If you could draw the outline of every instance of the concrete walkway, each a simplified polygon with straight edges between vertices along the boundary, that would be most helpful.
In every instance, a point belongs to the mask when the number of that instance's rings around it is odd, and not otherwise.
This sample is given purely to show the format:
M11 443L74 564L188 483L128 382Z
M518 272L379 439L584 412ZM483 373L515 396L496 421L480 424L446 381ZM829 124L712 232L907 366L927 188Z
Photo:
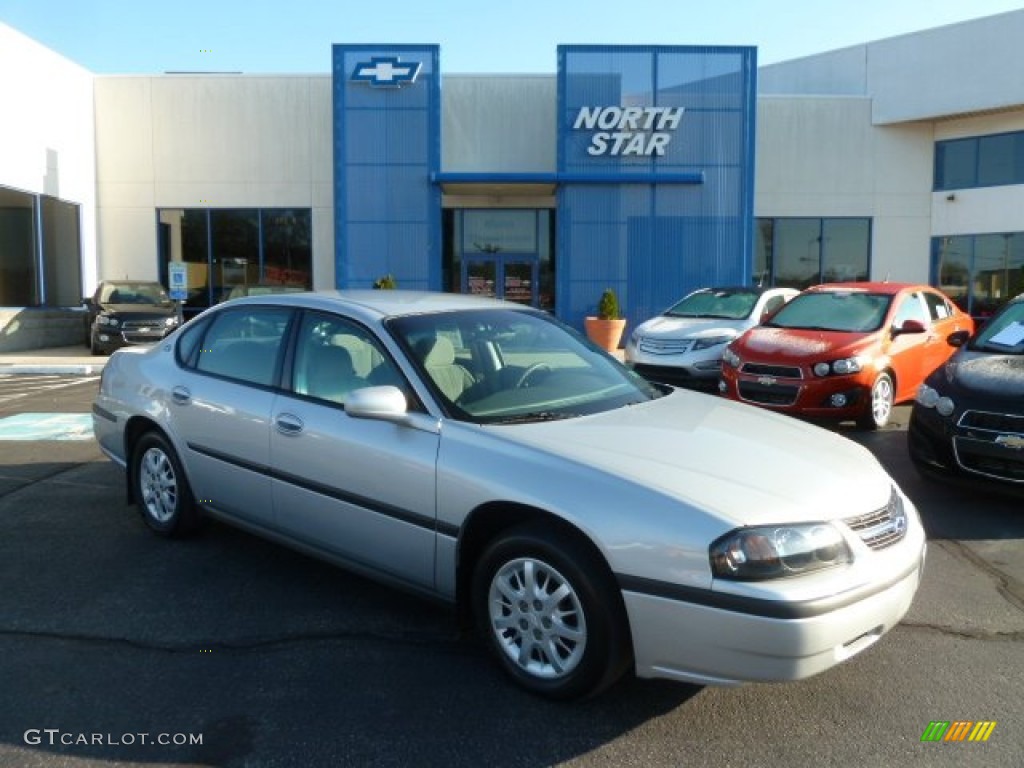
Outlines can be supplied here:
M107 356L92 356L84 345L48 348L14 352L0 353L0 375L21 374L44 375L48 374L71 375L91 375L99 373L107 359Z

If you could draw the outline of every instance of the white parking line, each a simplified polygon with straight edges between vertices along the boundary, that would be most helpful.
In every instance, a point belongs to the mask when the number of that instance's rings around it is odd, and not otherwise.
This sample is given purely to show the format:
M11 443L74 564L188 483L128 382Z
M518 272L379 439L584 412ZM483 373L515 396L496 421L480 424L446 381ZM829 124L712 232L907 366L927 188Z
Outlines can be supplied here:
M79 377L69 380L65 377L50 377L46 379L16 375L0 376L0 383L9 384L16 380L20 391L10 392L3 392L0 396L0 404L14 401L34 394L61 389L85 383L98 381L99 376ZM53 383L54 378L59 379Z

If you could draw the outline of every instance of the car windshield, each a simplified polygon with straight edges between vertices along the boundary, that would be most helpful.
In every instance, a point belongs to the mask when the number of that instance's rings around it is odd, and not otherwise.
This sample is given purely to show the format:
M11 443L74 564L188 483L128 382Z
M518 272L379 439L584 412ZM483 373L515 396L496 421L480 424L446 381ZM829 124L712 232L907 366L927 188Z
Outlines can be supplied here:
M708 289L692 293L670 308L664 314L671 317L714 318L737 320L749 317L757 302L759 295L757 291L738 288L739 289Z
M842 332L871 332L880 329L892 300L892 295L857 291L822 291L802 293L783 306L765 325L771 327Z
M1007 354L1024 355L1024 301L1019 301L1008 305L998 314L987 323L970 346L974 349Z
M156 283L119 283L105 286L101 294L101 303L114 304L159 305L170 303L170 298L161 286Z
M394 318L387 325L451 415L457 419L479 423L514 423L560 419L601 412L651 400L664 394L571 329L543 313L508 309L478 310L427 314Z

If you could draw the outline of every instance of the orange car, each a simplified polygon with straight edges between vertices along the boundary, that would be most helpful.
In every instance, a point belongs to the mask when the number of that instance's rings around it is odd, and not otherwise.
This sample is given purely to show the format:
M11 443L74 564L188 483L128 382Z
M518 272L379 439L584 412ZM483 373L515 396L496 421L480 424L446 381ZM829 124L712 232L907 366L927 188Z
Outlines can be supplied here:
M944 294L928 285L869 282L819 285L806 290L782 307L769 321L744 333L728 346L724 354L719 391L732 399L814 419L834 421L854 420L861 428L876 429L888 423L894 404L911 400L927 375L940 366L973 331L973 321Z

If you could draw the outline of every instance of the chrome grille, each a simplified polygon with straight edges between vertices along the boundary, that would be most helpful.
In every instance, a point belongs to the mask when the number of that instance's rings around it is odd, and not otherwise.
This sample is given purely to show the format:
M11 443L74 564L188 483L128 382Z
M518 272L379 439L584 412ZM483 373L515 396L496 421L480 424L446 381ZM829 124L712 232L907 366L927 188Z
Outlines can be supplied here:
M859 516L844 519L843 522L860 537L868 547L874 550L884 549L902 540L906 534L908 522L902 500L893 487L889 502L881 509Z
M744 373L757 376L769 376L781 378L798 379L802 379L802 372L799 367L791 366L786 366L752 363L743 363L741 370Z
M1001 413L970 410L964 412L959 421L959 426L966 429L973 429L997 432L1013 432L1024 435L1024 416L1011 415Z
M162 333L166 326L162 319L147 321L143 320L125 321L121 326L123 333Z
M739 396L746 401L763 405L788 406L795 404L800 392L800 388L792 385L768 384L754 381L738 380L737 387Z
M638 342L638 349L643 352L656 355L683 354L689 350L693 342L689 339L664 339L641 337Z

